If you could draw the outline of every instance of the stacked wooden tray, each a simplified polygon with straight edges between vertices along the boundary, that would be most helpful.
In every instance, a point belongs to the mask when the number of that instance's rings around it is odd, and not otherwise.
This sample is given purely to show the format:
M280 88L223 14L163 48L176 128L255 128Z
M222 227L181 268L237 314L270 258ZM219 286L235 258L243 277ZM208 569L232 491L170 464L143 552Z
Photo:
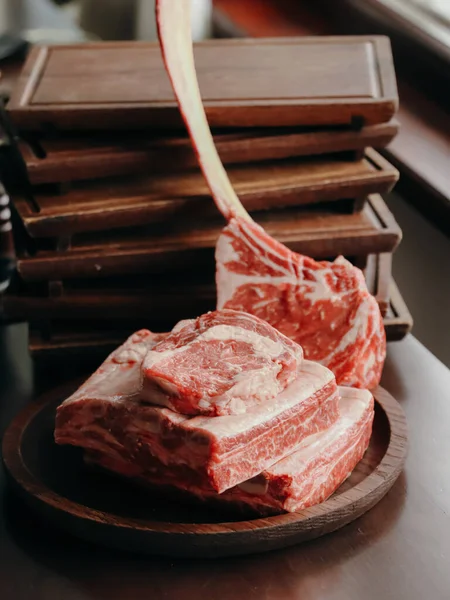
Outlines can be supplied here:
M32 51L8 107L8 131L15 130L11 191L16 213L18 264L17 277L3 301L3 311L11 318L30 321L30 348L34 356L47 358L82 352L100 358L134 329L142 326L164 331L181 318L192 317L215 307L214 246L224 222L215 208L180 119L156 46L136 42L62 47L41 47ZM399 339L411 328L411 318L391 278L391 256L401 239L401 231L381 196L393 188L399 173L375 150L385 147L397 133L395 78L389 44L384 38L370 37L213 41L196 45L196 56L203 97L219 151L242 202L268 232L294 250L323 260L343 255L365 270L366 279L383 312L388 338Z
M398 105L396 82L389 39L379 36L337 37L215 40L196 44L194 51L199 83L209 123L213 127L256 127L353 125L357 127L389 122L394 116ZM121 43L107 43L33 48L9 103L9 111L17 127L26 131L75 130L130 130L180 128L182 121L162 60L159 45L133 42Z

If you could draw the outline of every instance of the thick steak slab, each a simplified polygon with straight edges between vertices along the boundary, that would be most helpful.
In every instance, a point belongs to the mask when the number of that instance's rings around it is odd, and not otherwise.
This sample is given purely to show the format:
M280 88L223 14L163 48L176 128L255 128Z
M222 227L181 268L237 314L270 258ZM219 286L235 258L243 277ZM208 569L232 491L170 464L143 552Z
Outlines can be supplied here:
M280 333L269 324L249 314L230 310L224 310L205 314L196 319L178 324L170 334L148 352L143 362L144 390L143 398L152 404L163 405L179 413L193 415L199 414L210 415L242 414L277 396L295 379L303 357L302 347Z
M75 445L92 450L107 451L127 460L129 464L144 468L156 458L163 464L182 468L183 472L188 473L195 484L212 491L221 492L258 474L268 466L285 456L308 435L323 430L333 424L338 419L338 394L334 376L328 369L316 363L303 361L296 380L271 402L264 403L241 415L209 417L205 416L189 417L165 408L151 406L142 401L140 375L144 349L137 352L133 335L119 350L112 354L90 379L58 408L56 421L55 436L57 443ZM148 332L143 338L148 340L153 335ZM122 382L122 370L127 380Z
M340 418L326 430L307 437L291 454L264 470L261 474L230 489L221 494L215 494L195 484L189 473L179 468L168 467L155 460L145 469L136 464L131 464L122 456L107 450L86 451L86 460L121 475L134 478L139 482L150 485L151 489L170 494L176 490L182 490L195 499L249 508L260 514L298 511L326 500L344 481L362 458L370 442L374 412L373 396L367 391L343 387L339 389L341 396L339 402Z

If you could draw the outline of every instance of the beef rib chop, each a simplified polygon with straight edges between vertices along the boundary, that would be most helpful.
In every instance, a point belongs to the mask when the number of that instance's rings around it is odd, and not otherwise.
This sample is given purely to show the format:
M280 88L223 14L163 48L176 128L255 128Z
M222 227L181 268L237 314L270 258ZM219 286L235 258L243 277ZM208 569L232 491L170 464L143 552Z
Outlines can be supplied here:
M282 332L302 341L305 357L319 356L322 362L334 369L339 383L361 387L373 387L378 384L385 358L386 346L384 327L377 303L371 296L363 279L356 269L341 259L336 263L316 263L307 257L295 254L271 238L262 228L255 224L240 202L231 184L215 147L202 102L196 74L190 22L190 0L156 0L156 13L159 39L166 69L205 178L218 208L229 222L220 240L217 252L218 268L217 283L219 300L218 307L236 308L262 317L276 327L283 325ZM313 272L316 284L304 285L304 276ZM304 270L305 262L311 266L312 270Z

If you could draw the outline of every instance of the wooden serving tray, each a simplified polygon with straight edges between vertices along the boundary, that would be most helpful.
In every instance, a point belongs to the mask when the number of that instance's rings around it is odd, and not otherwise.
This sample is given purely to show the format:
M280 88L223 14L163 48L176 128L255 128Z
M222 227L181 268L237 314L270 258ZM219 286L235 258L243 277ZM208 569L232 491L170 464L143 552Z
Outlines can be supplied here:
M389 121L396 112L398 101L394 67L389 39L379 36L333 37L214 40L195 44L195 57L201 91L209 123L215 127L251 127L348 124L352 122L369 125ZM70 130L91 129L141 129L145 127L180 127L182 122L157 44L133 42L104 42L92 44L35 47L30 53L10 100L8 110L16 126L26 130L45 130L50 127Z
M73 392L82 380L76 380L29 404L12 422L3 438L3 459L10 482L28 505L46 520L75 535L103 545L129 551L180 557L219 557L264 552L293 545L334 531L359 517L376 504L392 486L402 471L407 453L407 428L404 414L399 404L381 387L375 391L375 416L372 435L368 450L351 475L327 501L302 511L270 517L249 519L218 508L192 505L144 491L131 483L103 472L94 472L84 466L81 451L77 448L56 446L53 437L55 412L58 405Z
M15 205L28 232L34 237L57 237L80 232L106 230L167 221L183 220L192 215L212 216L217 215L217 210L211 198L210 191L201 172L197 170L188 172L159 174L138 178L134 176L124 178L74 184L67 193L37 192L34 197L41 209L38 214L24 197L13 197ZM320 157L312 158L300 158L268 163L233 166L228 169L231 180L244 206L250 211L255 211L350 199L354 201L342 203L346 211L361 209L367 196L372 193L384 193L391 190L398 178L398 171L374 150L367 150L364 158L358 161ZM343 207L338 204L336 210Z
M43 320L71 320L78 321L88 319L108 320L114 322L128 320L132 314L134 319L148 319L150 315L158 315L158 320L174 323L184 318L192 318L214 309L216 304L216 289L212 283L190 285L185 283L175 286L138 287L137 281L136 287L124 289L118 288L79 289L63 288L61 295L48 297L26 294L9 294L3 298L3 311L10 319L20 319L32 321Z
M84 135L66 135L53 138L31 135L19 142L19 147L28 170L30 182L36 184L94 179L140 173L157 173L164 171L182 170L199 166L189 138L177 136L155 137L155 132L142 134L96 134L92 133ZM239 130L230 132L216 131L214 135L215 145L224 164L248 163L297 157L348 152L359 153L369 146L380 149L388 145L398 132L398 123L393 120L387 123L367 126L358 130L349 127L319 128L272 128Z
M94 319L102 321L111 321L113 329L121 322L130 320L130 314L135 319L148 320L150 315L158 315L158 320L173 324L184 318L193 318L216 308L216 289L213 272L202 280L193 282L189 274L147 279L140 277L115 278L110 280L51 282L48 286L47 294L30 286L5 296L3 303L4 312L10 318L32 321L47 320L54 322L59 320L76 321ZM387 313L390 304L391 260L392 255L387 254L369 256L364 272L370 291L376 298L383 316Z
M214 248L223 224L202 221L197 224L180 223L164 228L145 228L125 230L119 233L110 231L102 237L98 234L85 235L74 237L71 247L57 251L42 250L32 257L21 255L18 259L18 270L24 281L53 280L62 280L70 278L105 277L128 274L165 272L171 269L180 270L211 268L214 263ZM351 214L336 214L331 212L296 209L258 213L257 221L264 226L268 233L287 245L294 251L318 258L325 258L341 254L345 256L366 256L373 253L392 252L401 240L401 231L393 216L380 196L373 195L362 212Z

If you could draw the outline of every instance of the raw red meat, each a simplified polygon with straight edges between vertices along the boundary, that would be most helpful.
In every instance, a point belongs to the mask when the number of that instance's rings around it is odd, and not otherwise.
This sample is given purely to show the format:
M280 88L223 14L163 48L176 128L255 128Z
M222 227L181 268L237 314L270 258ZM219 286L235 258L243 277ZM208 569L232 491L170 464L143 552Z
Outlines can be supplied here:
M328 369L316 363L303 361L296 380L270 402L265 403L242 415L211 417L189 417L165 408L150 406L141 400L140 393L141 362L145 353L137 350L131 337L117 355L130 361L116 363L117 357L108 360L75 394L66 400L57 410L55 437L57 443L76 445L87 449L103 451L107 449L109 453L128 462L130 471L148 466L156 458L161 463L177 469L196 486L220 492L256 475L267 467L286 455L307 436L331 426L338 417L338 394L334 376ZM143 338L148 341L151 334Z
M155 460L152 464L142 465L129 465L126 458L110 453L106 447L104 451L88 451L86 456L88 461L125 476L133 478L167 492L174 488L190 491L197 499L208 500L251 508L261 514L287 511L291 513L325 501L351 473L366 451L370 440L374 415L372 395L367 391L348 388L340 388L341 397L339 403L340 417L331 427L324 431L307 437L290 455L273 465L257 476L234 487L219 495L195 486L182 470L170 468Z
M371 388L378 385L385 357L385 333L381 314L376 300L368 291L362 272L342 257L337 258L334 262L319 262L291 251L278 242L268 237L264 230L254 223L245 223L232 219L219 238L216 249L218 308L230 308L247 311L265 320L302 346L307 359L320 362L334 371L338 384Z
M301 347L280 333L266 322L248 314L231 310L206 313L194 320L184 322L147 353L143 362L144 392L142 398L156 404L165 406L183 414L199 414L210 415L241 414L264 402L275 398L296 378L303 356Z
M339 406L340 416L337 422L328 429L305 439L293 453L270 467L257 477L230 490L223 495L223 499L246 504L260 510L269 507L290 512L297 511L324 501L334 492L351 473L362 458L370 442L374 413L374 405L373 396L366 390L341 387Z
M142 361L147 352L158 342L168 334L155 334L143 328L129 337L124 344L111 353L102 364L70 398L72 402L84 399L88 396L99 401L124 401L129 398L136 397L141 391L142 386L141 367Z
M219 307L237 308L260 316L289 336L302 343L306 357L317 357L335 371L339 383L361 387L373 387L378 384L386 353L385 335L382 319L377 303L371 297L359 272L341 259L334 263L316 263L309 258L294 254L273 239L254 223L241 204L233 189L214 145L202 103L195 69L190 22L190 3L186 1L156 0L157 20L159 37L164 60L180 109L198 156L200 166L218 208L230 223L223 235L217 253L219 268L218 279ZM304 283L309 274L314 278L311 286Z

